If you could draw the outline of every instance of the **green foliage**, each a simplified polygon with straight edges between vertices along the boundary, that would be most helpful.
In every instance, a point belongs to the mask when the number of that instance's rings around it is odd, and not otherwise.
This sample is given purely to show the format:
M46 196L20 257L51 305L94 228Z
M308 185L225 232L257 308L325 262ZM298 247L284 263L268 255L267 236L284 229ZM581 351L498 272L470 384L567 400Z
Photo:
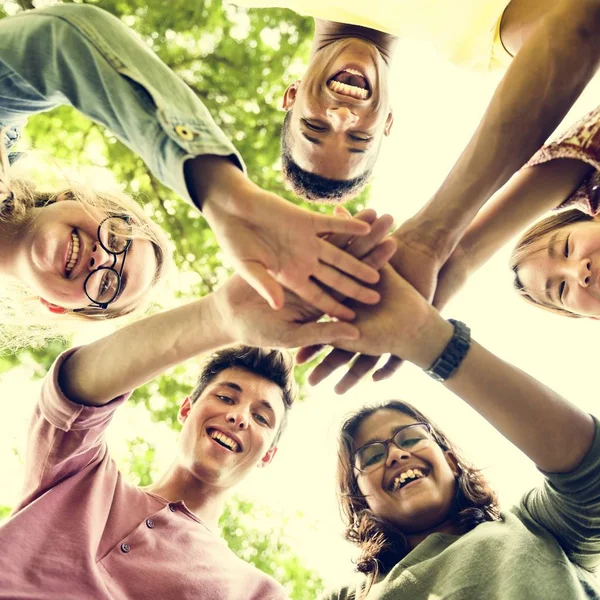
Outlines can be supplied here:
M12 510L12 508L7 506L0 506L0 524L5 520L7 519L10 514Z
M261 570L273 576L285 586L293 600L312 600L323 590L323 584L320 578L304 567L285 539L285 520L281 523L281 518L271 512L239 498L233 498L228 504L227 508L220 520L221 530L231 549L241 558L256 565Z

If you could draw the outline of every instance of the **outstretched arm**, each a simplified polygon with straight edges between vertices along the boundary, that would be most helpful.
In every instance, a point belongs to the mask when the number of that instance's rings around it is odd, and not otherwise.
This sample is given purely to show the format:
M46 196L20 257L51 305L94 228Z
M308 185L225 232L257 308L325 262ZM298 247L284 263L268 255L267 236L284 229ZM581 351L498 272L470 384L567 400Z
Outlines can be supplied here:
M517 368L494 355L473 340L470 350L454 375L447 379L444 385L475 409L503 435L520 449L541 469L548 472L569 472L579 464L591 446L594 434L594 424L591 417L545 386ZM389 266L383 270L379 289L383 301L374 309L359 309L356 324L360 332L360 339L336 344L347 350L369 354L388 352L402 356L419 367L427 369L442 352L452 335L453 327L411 286Z
M433 297L438 273L481 207L535 152L558 125L597 70L600 58L600 0L557 0L545 16L541 17L527 37L495 93L473 137L436 194L414 217L400 227L397 233L398 251L394 266L429 300Z

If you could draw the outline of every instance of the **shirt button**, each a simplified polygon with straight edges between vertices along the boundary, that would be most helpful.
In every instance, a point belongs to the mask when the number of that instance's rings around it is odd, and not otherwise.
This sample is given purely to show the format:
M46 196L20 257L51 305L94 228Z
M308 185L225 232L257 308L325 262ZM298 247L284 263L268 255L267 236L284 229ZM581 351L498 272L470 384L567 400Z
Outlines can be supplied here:
M149 518L146 520L146 524L148 528L154 528L155 524L154 520L150 518Z
M178 136L187 141L192 141L194 138L194 132L190 128L183 125L176 125L175 130Z
M174 504L169 504L169 508L171 512L175 512L176 510L176 508Z
M128 553L130 550L131 549L129 544L125 543L122 543L121 545L121 549L123 553Z

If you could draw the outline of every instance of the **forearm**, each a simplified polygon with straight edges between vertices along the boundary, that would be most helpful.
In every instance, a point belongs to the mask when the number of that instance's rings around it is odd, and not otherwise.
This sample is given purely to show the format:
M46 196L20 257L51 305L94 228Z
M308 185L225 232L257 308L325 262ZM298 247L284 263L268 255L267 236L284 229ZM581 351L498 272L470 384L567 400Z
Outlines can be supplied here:
M530 376L492 354L473 340L465 358L455 373L445 381L445 386L476 410L505 437L520 449L541 469L548 472L569 472L579 464L591 446L594 434L594 423L590 416ZM421 368L428 368L441 352L450 338L452 327L431 307L430 315L422 329L419 343L414 344L414 354L408 358Z
M593 168L579 160L560 159L539 165L522 169L514 177L475 218L460 241L461 246L466 255L470 273L474 272L488 260L503 246L528 226L549 211L559 206L574 193Z
M184 162L198 156L208 154L222 156L238 168L243 166L241 158L194 92L118 19L108 13L90 5L61 5L20 14L0 20L0 120L6 125L21 124L28 115L48 110L62 104L71 104L85 115L107 127L123 142L141 157L156 177L190 203L195 202L187 188L184 175Z
M430 220L449 237L447 246L450 251L481 207L543 143L560 122L598 68L600 53L600 37L597 33L600 22L600 2L583 0L576 3L565 1L543 20L527 40L499 85L473 137L439 190L417 216L425 221Z
M218 310L214 307L215 295L211 294L203 299L139 321L87 346L80 348L63 363L59 375L60 387L69 399L82 404L98 406L105 404L120 395L146 383L167 369L198 354L210 351L233 342L226 331Z

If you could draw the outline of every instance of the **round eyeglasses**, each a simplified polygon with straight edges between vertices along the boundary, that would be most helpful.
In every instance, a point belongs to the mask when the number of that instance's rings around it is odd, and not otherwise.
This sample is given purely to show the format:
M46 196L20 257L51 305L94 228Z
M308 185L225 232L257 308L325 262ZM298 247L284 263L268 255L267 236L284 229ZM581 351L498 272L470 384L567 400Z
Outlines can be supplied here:
M399 448L412 452L417 451L425 447L433 440L433 436L431 428L428 423L420 422L400 427L388 440L369 443L359 448L354 454L354 465L356 469L362 472L367 472L375 469L381 466L385 461L387 457L389 444L393 443Z
M132 235L133 231L130 217L125 215L107 217L99 225L97 234L98 242L103 249L113 257L113 263L111 267L101 266L90 273L84 281L84 290L89 300L99 308L105 310L109 304L115 301L121 290L123 270L127 252L132 242ZM119 255L123 255L119 273L114 269Z

